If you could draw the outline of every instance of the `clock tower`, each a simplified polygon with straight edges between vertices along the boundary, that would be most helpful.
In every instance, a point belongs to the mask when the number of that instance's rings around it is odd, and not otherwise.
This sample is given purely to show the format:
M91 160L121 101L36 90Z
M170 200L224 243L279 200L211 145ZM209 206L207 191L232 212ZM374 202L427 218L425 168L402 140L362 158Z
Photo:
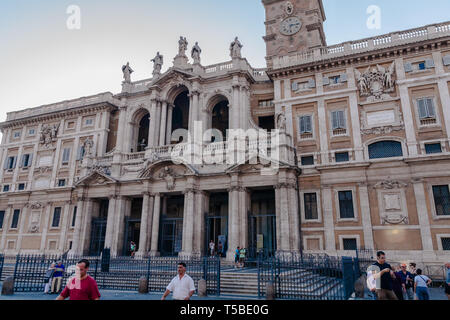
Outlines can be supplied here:
M262 0L265 7L266 15L266 35L264 39L266 43L266 58L268 67L272 68L272 58L287 55L293 53L326 46L326 41L323 29L323 23L326 19L322 2L322 0Z

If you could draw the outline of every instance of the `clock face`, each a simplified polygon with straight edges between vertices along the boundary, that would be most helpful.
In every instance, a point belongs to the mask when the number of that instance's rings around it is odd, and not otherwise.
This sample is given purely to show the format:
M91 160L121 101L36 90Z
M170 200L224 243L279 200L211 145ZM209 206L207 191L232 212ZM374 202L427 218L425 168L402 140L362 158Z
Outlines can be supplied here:
M282 22L280 26L280 32L285 35L293 35L300 31L302 24L299 18L297 17L289 17Z

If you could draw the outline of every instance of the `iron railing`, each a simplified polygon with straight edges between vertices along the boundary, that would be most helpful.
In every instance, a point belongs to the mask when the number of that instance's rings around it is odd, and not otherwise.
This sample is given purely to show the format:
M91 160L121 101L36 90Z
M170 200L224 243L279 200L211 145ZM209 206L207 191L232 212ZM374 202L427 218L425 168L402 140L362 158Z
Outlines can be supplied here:
M2 275L4 262L4 255L2 254L0 254L0 279L2 279Z
M275 291L275 298L280 299L311 300L347 300L354 291L354 284L359 276L359 263L357 258L345 257L330 257L326 255L291 255L289 256L280 256L265 260L258 260L258 297L261 298L266 295L266 288L269 283L273 284Z
M137 291L139 287L139 279L145 276L148 280L148 288L150 292L164 292L170 281L176 276L178 263L183 260L187 265L187 272L193 279L197 289L199 280L205 279L207 283L207 294L220 295L220 261L219 257L189 258L178 257L174 258L153 257L140 259L129 257L110 257L106 249L101 256L91 257L77 256L35 255L17 255L14 274L16 292L36 292L43 291L47 280L45 275L51 264L61 260L65 268L63 279L63 288L70 277L74 276L77 262L83 258L90 260L89 275L97 281L99 289L129 291Z

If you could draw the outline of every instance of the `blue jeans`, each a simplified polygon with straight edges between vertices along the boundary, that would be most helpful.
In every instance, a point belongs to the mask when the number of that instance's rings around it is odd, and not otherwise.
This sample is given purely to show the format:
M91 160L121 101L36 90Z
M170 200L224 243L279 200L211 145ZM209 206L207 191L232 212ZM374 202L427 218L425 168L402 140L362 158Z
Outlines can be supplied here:
M427 287L417 287L416 290L416 294L418 298L418 300L430 300L428 289Z

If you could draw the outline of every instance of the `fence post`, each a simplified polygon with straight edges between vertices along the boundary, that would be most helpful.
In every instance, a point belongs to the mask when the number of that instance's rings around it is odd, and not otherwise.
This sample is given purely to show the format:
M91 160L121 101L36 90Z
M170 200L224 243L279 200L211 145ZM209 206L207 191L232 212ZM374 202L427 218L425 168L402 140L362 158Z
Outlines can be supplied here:
M221 261L219 256L216 257L217 265L216 263L217 273L217 287L216 292L217 296L220 296L220 290L221 282L220 284L221 272Z
M3 268L4 262L4 255L2 254L0 254L0 278L1 280Z
M258 278L258 299L261 299L261 271L260 267L261 269L260 259L261 258L257 257L257 262Z
M354 274L353 259L350 257L342 257L342 276L344 284L344 291L345 297L344 295L345 300L349 300L348 299L354 291Z

